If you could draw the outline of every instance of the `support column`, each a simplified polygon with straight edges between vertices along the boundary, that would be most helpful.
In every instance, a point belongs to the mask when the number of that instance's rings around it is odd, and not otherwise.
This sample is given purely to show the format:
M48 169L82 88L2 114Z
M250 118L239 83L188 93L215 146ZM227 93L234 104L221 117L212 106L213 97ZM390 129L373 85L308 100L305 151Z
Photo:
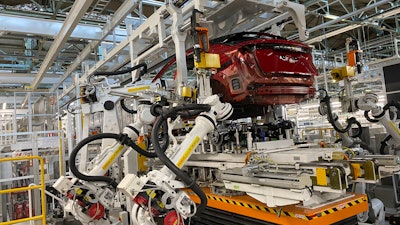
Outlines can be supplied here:
M41 199L40 189L34 189L36 190L32 190L33 195L33 199L34 215L40 215L41 213L41 201L46 201L46 199ZM39 184L41 183L40 176L40 172L39 161L37 160L33 160L33 165L32 169L34 177L34 182L35 184ZM39 156L38 147L38 134L34 131L31 135L32 147L32 155L35 156ZM30 94L28 97L28 104L30 99L30 98Z
M182 26L184 22L182 15L182 9L176 7L170 4L167 8L169 12L172 16L173 22L171 29L171 34L175 45L176 59L177 70L176 85L177 94L181 94L181 90L183 85L187 84L187 73L186 54L185 47L186 33L180 31Z

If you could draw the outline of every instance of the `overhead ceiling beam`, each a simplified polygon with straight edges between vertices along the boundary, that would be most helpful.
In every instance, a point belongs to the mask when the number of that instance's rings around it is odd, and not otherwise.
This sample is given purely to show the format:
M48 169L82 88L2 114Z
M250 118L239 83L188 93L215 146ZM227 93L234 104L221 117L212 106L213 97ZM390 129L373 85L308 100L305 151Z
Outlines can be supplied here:
M357 28L363 26L359 24L353 24L344 27L327 33L310 39L303 42L307 44L312 44L317 42L321 42L323 40L340 34Z
M340 34L363 26L368 25L368 23L372 22L376 20L385 19L391 16L396 15L400 13L400 7L398 7L386 11L386 12L379 14L367 19L364 23L358 24L354 24L348 25L344 27L327 33L310 39L304 42L304 43L308 44L312 44L317 42L321 42L323 40Z
M4 103L10 104L11 103L18 103L23 101L24 97L25 96L19 96L14 98L14 96L0 96L0 104L2 105Z
M0 113L2 117L0 119L3 120L3 115L13 115L14 111L14 109L4 109L6 110L0 109ZM28 113L28 109L17 109L16 111L16 115L27 115ZM6 118L6 120L10 121L9 118Z
M96 48L101 42L117 25L121 23L121 22L132 10L138 6L140 0L125 0L115 13L111 19L104 27L101 33L102 35L98 41L93 41L86 46L76 58L68 68L58 83L51 88L51 92L55 90L62 84L64 80L72 74L72 72L76 70L80 65L85 58L90 55L94 48Z
M90 6L93 0L76 0L73 5L67 17L64 22L62 27L60 31L55 38L42 63L35 78L31 84L31 89L34 90L37 88L44 77L47 71L51 66L53 64L59 53L64 46L73 31L79 22ZM27 95L21 105L22 109L28 102L28 98Z
M311 28L307 30L310 33L321 29L336 23L340 22L345 19L347 19L351 17L359 14L365 11L378 7L391 1L392 0L382 0L368 6L354 11L339 17L338 18L327 22Z
M41 66L35 79L31 84L32 89L36 89L40 83L49 68L57 57L59 53L64 46L71 34L74 30L78 23L86 12L90 6L93 0L76 0L73 5L60 31L57 35L48 52Z
M304 3L302 4L307 7L311 6L320 2L320 0L310 0Z
M311 34L311 33L316 31L327 27L340 22L351 17L359 14L363 12L380 6L386 4L387 4L392 1L390 0L382 0L375 3L359 9L344 15L337 18L313 27L308 29L307 28L307 32ZM292 40L298 38L299 36L300 35L296 34L289 37L287 38L290 40Z
M36 74L22 73L2 72L0 72L0 84L30 84L35 78ZM46 77L44 77L41 83L46 84L54 84L58 82L60 78L61 75L53 74L46 74Z
M9 33L19 33L43 36L52 37L56 36L60 31L64 23L61 21L46 19L37 18L25 16L19 16L0 13L0 21L3 21L0 24L0 32ZM127 34L125 29L116 29L114 35L109 35L104 38L103 37L102 31L101 27L92 25L78 24L70 35L71 38L89 40L98 40L103 39L107 41L115 41L119 42L124 39L125 39ZM132 18L138 20L140 18Z
M4 87L0 87L0 93L3 92L25 92L23 93L28 92L35 92L34 90L21 88L14 88ZM36 91L44 92L48 92L50 90L48 89L37 89Z

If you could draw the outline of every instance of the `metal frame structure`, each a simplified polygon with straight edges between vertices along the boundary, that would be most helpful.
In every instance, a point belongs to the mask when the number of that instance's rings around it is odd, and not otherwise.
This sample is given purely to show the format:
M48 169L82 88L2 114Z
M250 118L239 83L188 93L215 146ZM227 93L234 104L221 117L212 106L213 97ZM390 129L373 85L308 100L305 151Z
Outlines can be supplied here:
M296 20L299 31L305 37L305 26L304 11L301 5L285 1L280 6L277 2L265 3L250 1L241 1L233 0L226 3L218 3L201 0L192 0L181 9L171 5L161 7L139 27L132 31L127 39L119 43L92 67L85 71L79 80L83 81L117 56L120 57L121 52L129 45L130 49L129 57L127 55L120 65L117 65L113 68L118 68L129 62L133 66L144 60L151 66L156 64L170 55L175 54L178 60L178 75L176 79L176 84L180 85L187 82L185 55L186 48L185 43L186 32L189 28L190 23L188 18L191 13L193 8L201 9L205 9L207 13L206 19L215 23L237 23L235 27L235 31L245 30L254 25L264 21L264 26L269 25L270 18L263 19L258 13L248 13L244 21L234 21L230 18L223 17L219 19L219 15L225 15L232 7L235 8L250 4L256 5L255 10L263 9L263 12L270 12L276 9L288 12ZM60 100L75 89L74 86L71 86L60 95ZM226 32L225 30L216 30L213 36L218 36Z
M7 225L20 223L24 222L37 220L41 220L42 225L46 225L46 214L45 189L44 166L44 161L42 157L36 156L23 156L25 157L5 158L0 158L0 163L5 162L12 162L26 160L31 160L35 159L39 160L40 176L40 185L30 185L26 187L18 188L14 188L2 190L0 190L0 194L6 194L15 192L26 191L30 191L35 189L39 189L41 190L41 194L40 199L42 200L41 203L41 210L42 214L40 215L35 216L16 220L12 220L7 222L0 222L1 225ZM31 208L33 204L31 200L31 198L29 203L30 207Z
M81 16L82 21L90 24L78 24L75 30L71 33L70 38L64 35L58 35L59 45L64 42L71 43L66 46L58 45L62 53L70 51L68 48L80 49L80 53L68 67L61 68L58 61L55 66L51 66L55 56L59 51L54 47L48 51L45 62L37 72L33 74L35 80L29 82L33 90L51 84L50 92L57 90L64 85L64 94L72 90L67 88L71 83L70 76L86 63L92 64L92 53L101 53L97 48L103 41L111 42L116 47L130 32L130 23L136 28L138 23L151 18L144 15L145 7L161 7L165 2L150 0L124 1L115 12L113 16L103 15L113 3L102 0L96 1L90 7L89 14ZM345 33L355 33L357 37L366 41L361 34L369 27L396 35L398 28L398 6L391 0L378 1L354 0L353 1L339 0L329 2L316 0L309 1L300 1L302 7L307 7L306 17L309 28L302 33L309 33L310 39L305 43L316 44L317 49L328 50L324 54L331 52L331 47L335 36ZM19 63L7 64L7 68L32 68L31 61L41 60L37 55L42 53L48 38L42 38L55 36L60 30L61 22L58 22L72 6L55 1L50 1L50 8L46 8L33 0L31 6L39 9L28 17L24 12L23 8L16 11L7 7L3 9L0 19L8 21L0 25L0 38L8 38L8 34L18 34L31 33L33 41L39 36L39 50L33 50L28 43L30 38L26 39L26 52L32 52L25 56L28 64L21 64L22 56L8 55L6 49L1 49L5 54L1 53L0 57L19 58ZM275 6L276 10L283 13L267 21L262 21L262 19L269 16L269 12L264 13L254 20L258 26L253 26L246 14L239 12L243 24L239 24L233 29L227 29L230 27L219 25L231 32L238 30L240 26L252 31L258 31L269 27L278 21L286 20L281 26L273 26L274 32L280 32L291 39L300 36L293 33L295 29L285 25L290 22L289 15L293 15L293 10L301 11L301 7L292 7L288 10L280 7L293 3L289 1L273 1L267 3ZM112 64L95 64L105 66L102 70L115 70L131 62L131 65L135 64L131 59L141 51L131 53L133 57L123 56L129 48L123 50L107 51L110 53L120 51L118 56L112 60ZM210 20L221 19L223 9L207 8ZM61 77L57 74L58 81L41 80L47 77L49 68L63 72ZM213 2L214 6L220 4L225 8L236 9L239 1L228 1L224 3ZM88 18L104 18L97 23L103 25L103 29L96 26L92 20L88 22ZM78 15L86 12L85 7L81 7L70 14ZM36 26L46 26L47 30L41 29L31 29L32 20ZM66 19L65 26L77 23L79 19L75 21ZM125 18L131 12L136 13L138 17ZM249 1L249 4L253 4L256 9L259 1ZM50 16L52 20L38 19ZM3 91L21 90L4 88ZM230 24L235 18L227 18ZM298 26L305 28L305 22ZM396 24L387 24L389 20ZM16 26L17 21L24 22ZM51 10L53 16L46 12ZM30 54L35 54L32 60ZM106 54L108 58L113 54ZM12 46L14 41L9 40ZM32 18L33 15L40 18ZM75 57L69 53L69 57ZM327 60L330 55L326 55Z
M56 100L65 101L73 97L80 98L80 85L85 84L96 71L116 70L129 64L135 66L145 61L150 67L157 65L163 60L175 54L177 59L177 76L175 83L178 94L182 85L187 85L188 79L186 60L186 51L188 47L187 32L190 28L189 18L194 8L205 12L204 18L208 23L212 22L218 26L210 26L212 30L210 37L217 37L226 33L248 30L256 31L270 28L273 33L289 33L289 38L304 40L310 33L312 38L305 43L312 44L317 43L318 47L326 49L321 53L323 64L323 72L326 70L325 63L328 59L329 44L327 39L344 32L372 25L386 16L396 16L399 9L395 4L386 11L366 16L360 24L348 19L357 17L362 18L365 10L373 10L393 1L387 0L376 2L371 1L364 9L356 9L327 22L328 16L334 16L331 9L333 4L325 1L307 1L306 6L318 6L308 14L322 16L322 24L306 29L305 6L285 0L281 1L273 0L269 1L241 0L216 1L196 0L188 1L181 7L176 6L170 1L165 5L156 1L125 1L101 30L92 26L77 25L94 1L91 13L103 13L111 2L105 0L89 1L75 1L61 28L57 29L58 33L50 47L34 78L30 83L30 89L37 90L47 76L47 72L56 60L60 52L64 50L69 38L81 38L78 33L72 33L76 26L85 27L101 32L83 39L92 41L86 44L79 54L68 67L58 81L45 81L52 84L51 91L57 91L62 84L65 88ZM337 206L328 206L324 208L305 213L289 211L284 211L285 216L306 218L312 222L298 224L316 224L333 222L333 212ZM349 207L344 207L342 213L346 218L366 209L365 197L357 196L353 201L359 201L363 199L359 206L350 207L353 203L341 202L337 204L349 204ZM232 205L243 204L234 199L222 198L209 195L209 199L213 199L224 203L222 204L211 201L211 205L217 208L225 208L227 203ZM139 18L130 18L125 21L126 30L126 36L120 35L120 31L115 29L131 11L139 13ZM147 3L155 7L160 7L150 16L146 19L142 13L142 6ZM300 34L293 34L294 29L285 31L282 27L293 21L287 20L290 15ZM81 116L76 116L77 127L88 124L88 120L82 121ZM32 104L28 93L23 101L22 107ZM21 29L9 29L0 27L0 31L7 32L21 32ZM18 18L22 21L27 18L0 15L2 19ZM332 58L344 61L339 50ZM99 60L91 61L90 54L100 54ZM77 133L78 139L88 135L79 129ZM60 138L60 161L63 161L62 140ZM75 75L75 82L71 85L65 81ZM282 14L271 18L268 14L277 11ZM237 17L228 14L233 10L238 10ZM395 56L398 56L397 39L395 39ZM268 221L275 221L275 215L268 215ZM37 34L48 36L50 34L39 30ZM314 215L325 215L323 222L314 218L323 217ZM284 222L289 224L299 221L292 219ZM246 203L251 208L258 207L253 203ZM132 73L132 80L136 80L138 74ZM19 65L14 68L24 68L28 65ZM255 11L245 7L250 4ZM82 73L77 72L78 67L82 68ZM241 206L233 211L239 213ZM270 214L279 214L274 209ZM32 124L29 124L29 131L32 131ZM27 47L27 52L32 51L31 47ZM60 23L52 21L53 26ZM327 76L324 81L327 87ZM136 21L128 23L129 19ZM138 27L136 22L142 23ZM44 190L41 197L44 199ZM60 172L64 169L61 165ZM277 220L278 224L283 221ZM348 9L342 4L343 8Z

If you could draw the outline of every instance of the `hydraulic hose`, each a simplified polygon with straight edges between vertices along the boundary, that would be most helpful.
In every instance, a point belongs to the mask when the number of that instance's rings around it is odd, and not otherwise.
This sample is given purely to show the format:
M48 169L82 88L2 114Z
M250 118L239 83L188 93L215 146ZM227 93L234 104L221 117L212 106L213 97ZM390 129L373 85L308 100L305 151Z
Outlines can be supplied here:
M333 116L330 104L330 101L328 101L326 105L327 105L328 113L328 119L331 124L337 132L341 133L345 133L349 131L351 127L354 123L358 125L359 130L361 130L361 124L355 119L357 118L352 117L347 120L348 123L346 127L342 129L342 128L337 127L335 123L335 119ZM337 117L336 119L338 119Z
M152 132L152 136L151 143L156 142L157 136L158 138L158 131L162 126L164 140L164 144L160 147L162 152L165 152L168 147L168 146L169 139L167 125L168 127L167 121L166 119L170 117L175 117L176 115L180 115L182 119L187 119L199 114L204 111L208 111L212 108L208 105L204 104L192 104L180 106L178 106L168 109L164 111L161 104L153 104L150 110L150 111L152 115L157 117L161 115L162 118L164 118L163 122L158 128L156 137L155 137ZM153 129L154 131L154 126Z
M88 137L84 139L80 142L78 144L73 150L71 153L69 161L70 163L70 169L72 173L73 174L79 179L86 181L97 182L105 182L109 184L113 187L116 188L118 184L112 178L104 176L89 176L84 174L79 171L76 165L76 157L78 153L82 148L84 146L88 144L93 141L105 138L118 139L119 135L118 134L108 133L102 133L92 136Z
M391 106L397 107L396 108L399 112L400 110L400 105L398 103L390 102L392 103L388 103L384 106L382 111L381 114L374 116L372 117L376 118L380 118L384 116L387 110L389 110ZM397 118L392 118L395 119Z
M194 110L198 112L198 113L206 111L209 111L211 108L211 106L206 104L188 104L186 105L178 106L165 110L167 111L162 111L162 112L161 116L164 118L175 116L178 114L183 113L183 114L185 113L181 111L189 111Z
M368 121L372 123L376 123L380 121L375 119L370 118L368 112L369 114L370 110L366 110L364 113L364 116L367 120Z
M137 112L137 110L130 109L125 105L125 101L124 100L126 99L122 99L120 103L121 104L121 108L128 113L132 114L136 114Z
M357 126L358 127L357 132L357 133L352 135L351 137L354 138L360 137L362 133L362 127L359 121L355 120L355 122L354 122Z
M380 154L383 155L385 155L385 150L384 152L386 145L387 147L387 143L392 137L393 136L389 135L381 142L380 150Z
M330 98L328 95L327 91L324 89L319 89L326 93L325 97L323 98L321 102L325 102L328 112L328 119L331 124L337 132L341 133L345 133L349 131L352 125L355 124L357 125L359 129L357 130L361 131L361 124L357 121L355 117L352 117L347 120L348 124L347 125L344 129L340 128L335 125L335 119L333 116L333 115L330 103ZM362 133L358 134L361 135L361 134ZM338 119L337 117L336 119Z
M194 180L183 171L178 168L164 153L161 148L157 140L153 138L152 141L153 147L155 150L155 152L160 160L187 185L189 186L189 187L200 198L200 204L197 209L197 213L198 213L204 210L207 204L207 198L205 194L200 188ZM153 136L157 135L162 123L163 123L163 118L159 117L154 125L152 132L152 136Z
M87 181L98 182L105 182L111 184L115 189L118 185L111 177L101 176L89 176L84 174L79 171L76 165L76 158L78 153L82 148L84 146L94 141L107 138L114 139L132 148L140 154L145 156L149 158L155 158L156 154L151 152L147 152L138 146L129 138L128 138L126 134L103 133L91 136L84 139L75 147L71 153L69 161L70 161L70 169L73 174L79 179Z
M182 117L180 118L186 119L190 118L194 116L198 115L202 112L204 111L202 110L189 110L191 111L186 111L178 112L178 114Z

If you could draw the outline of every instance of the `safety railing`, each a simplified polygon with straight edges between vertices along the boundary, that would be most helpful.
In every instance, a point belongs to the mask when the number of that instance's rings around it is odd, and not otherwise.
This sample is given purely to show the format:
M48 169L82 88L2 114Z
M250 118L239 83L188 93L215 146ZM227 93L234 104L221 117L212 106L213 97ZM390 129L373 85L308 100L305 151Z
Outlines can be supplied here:
M21 156L23 157L5 158L0 158L0 163L14 161L32 160L36 159L39 160L40 164L40 185L32 185L25 187L13 188L2 190L0 190L0 194L6 194L16 192L27 191L31 192L30 191L34 189L40 189L41 191L41 215L35 216L31 216L27 218L12 220L5 222L0 222L0 225L4 225L15 224L30 221L41 220L43 225L47 224L46 223L46 206L45 189L44 166L44 161L42 157L38 156ZM32 207L32 205L31 198L29 203L30 207L30 211Z

